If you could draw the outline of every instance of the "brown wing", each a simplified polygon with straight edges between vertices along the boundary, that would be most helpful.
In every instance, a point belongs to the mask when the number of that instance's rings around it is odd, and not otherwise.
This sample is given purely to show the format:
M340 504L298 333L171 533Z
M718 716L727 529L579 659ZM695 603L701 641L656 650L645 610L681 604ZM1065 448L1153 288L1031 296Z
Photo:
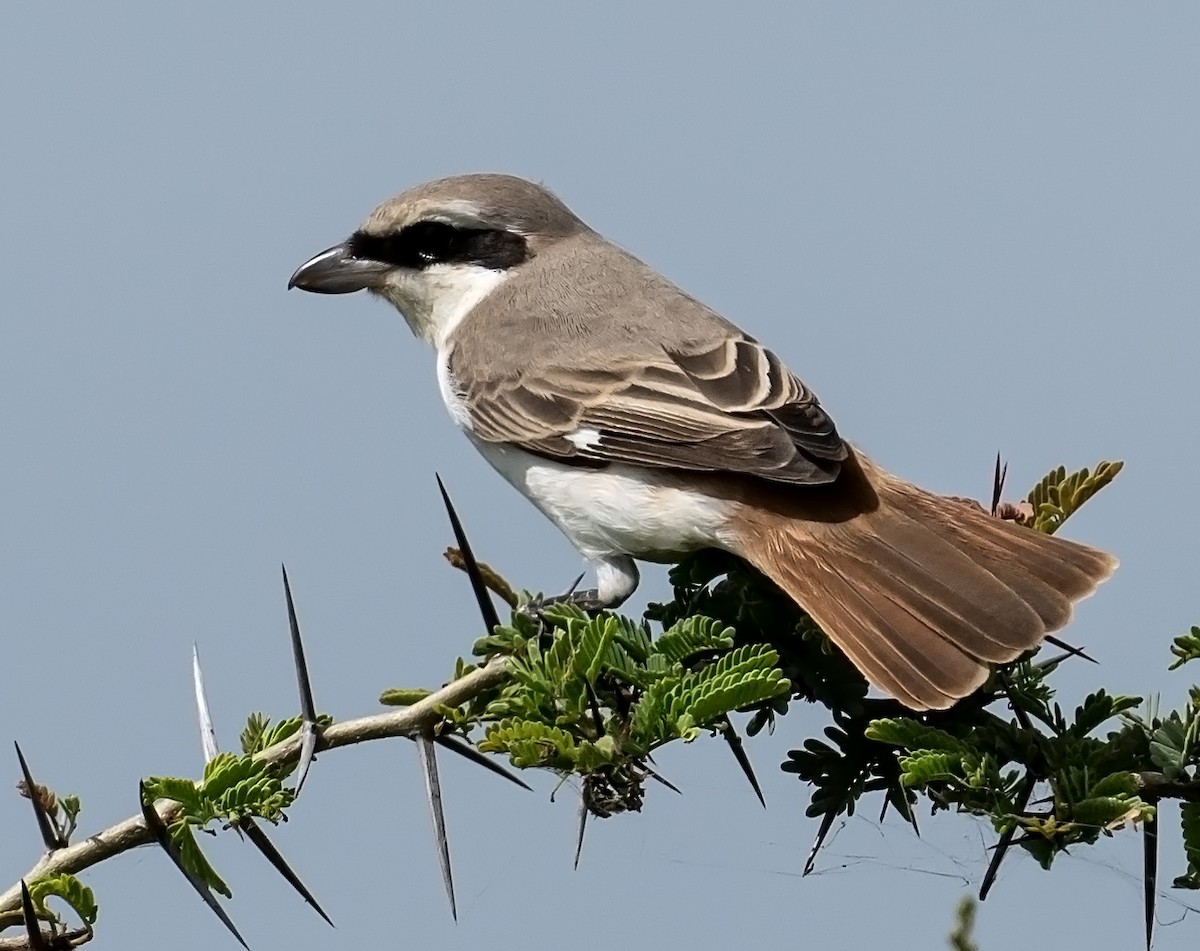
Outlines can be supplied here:
M817 484L835 480L848 450L812 392L769 351L745 335L730 336L704 346L662 350L661 358L594 369L567 367L548 371L543 365L535 375L518 370L490 377L456 371L454 349L449 356L449 372L474 436L484 441L517 445L530 452L569 463L598 466L614 463L709 472L738 472L778 482Z

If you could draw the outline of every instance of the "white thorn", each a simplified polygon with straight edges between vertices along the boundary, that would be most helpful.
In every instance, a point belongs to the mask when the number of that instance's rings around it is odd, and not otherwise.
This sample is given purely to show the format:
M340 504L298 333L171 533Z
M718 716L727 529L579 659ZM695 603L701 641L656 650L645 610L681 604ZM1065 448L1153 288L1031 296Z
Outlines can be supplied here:
M457 921L457 912L450 861L449 851L436 755L436 748L432 739L424 735L414 736L425 784L428 803L432 820L443 882L450 902L452 917Z
M202 747L206 763L211 760L218 754L218 749L215 732L207 699L200 664L197 645L193 643L193 678Z

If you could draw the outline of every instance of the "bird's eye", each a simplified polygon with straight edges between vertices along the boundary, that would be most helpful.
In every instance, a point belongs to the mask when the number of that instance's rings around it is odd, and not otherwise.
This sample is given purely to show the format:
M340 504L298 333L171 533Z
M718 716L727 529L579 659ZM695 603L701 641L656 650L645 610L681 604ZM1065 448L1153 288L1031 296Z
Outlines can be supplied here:
M520 264L529 256L527 245L523 236L500 229L459 227L438 221L418 221L390 234L377 235L359 231L352 236L349 242L352 254L356 257L388 263L403 268L421 270L437 264L466 264L502 270Z
M452 260L455 256L455 249L461 242L462 230L441 222L418 222L403 229L400 236L401 240L410 242L416 257L423 266Z

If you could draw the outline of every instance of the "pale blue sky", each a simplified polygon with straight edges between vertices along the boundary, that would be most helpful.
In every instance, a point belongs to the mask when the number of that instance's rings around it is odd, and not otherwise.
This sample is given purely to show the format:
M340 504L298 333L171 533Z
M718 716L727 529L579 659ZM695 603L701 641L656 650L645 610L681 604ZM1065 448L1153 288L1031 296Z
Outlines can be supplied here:
M439 559L450 538L432 475L444 474L480 555L528 587L560 588L581 564L566 542L484 464L444 416L429 355L385 305L285 292L288 274L309 255L343 237L378 200L431 176L496 169L544 180L587 220L767 342L815 388L845 434L894 470L941 491L984 494L997 448L1022 491L1050 466L1124 457L1128 470L1068 531L1116 552L1124 564L1069 630L1103 662L1062 671L1065 701L1095 686L1183 698L1187 673L1166 674L1169 639L1200 618L1198 395L1200 15L1193 4L798 4L731 14L729 5L208 4L189 11L135 2L107 5L14 4L0 34L4 173L0 180L0 279L5 290L0 349L0 627L6 670L0 708L5 737L20 740L40 779L83 796L86 831L131 814L140 775L195 773L199 758L188 672L191 641L200 643L222 740L232 746L246 712L295 710L277 564L289 564L320 706L340 718L370 712L381 687L439 682L480 631L466 584ZM851 819L808 880L798 877L816 823L803 817L809 791L775 768L824 718L798 710L771 740L750 744L771 805L762 812L721 746L667 753L659 764L686 796L651 790L644 814L594 825L579 872L570 872L574 800L550 804L551 777L531 796L455 761L443 765L462 920L451 923L438 879L413 749L402 741L336 753L319 761L278 843L340 926L332 934L247 847L223 838L210 851L237 894L230 911L254 949L354 947L756 947L938 948L958 896L978 888L991 832L965 818L926 819L921 842L895 820ZM1008 864L979 921L984 948L1007 947L1018 933L1056 947L1078 930L1093 947L1134 947L1140 939L1139 840L1126 834L1044 873L1022 854ZM85 875L102 902L98 948L234 947L157 850L141 849ZM5 885L31 865L39 845L26 802L0 795L0 861ZM1196 915L1159 933L1159 949L1194 947ZM662 572L649 571L637 604L665 593ZM1163 856L1166 881L1181 868L1175 845Z

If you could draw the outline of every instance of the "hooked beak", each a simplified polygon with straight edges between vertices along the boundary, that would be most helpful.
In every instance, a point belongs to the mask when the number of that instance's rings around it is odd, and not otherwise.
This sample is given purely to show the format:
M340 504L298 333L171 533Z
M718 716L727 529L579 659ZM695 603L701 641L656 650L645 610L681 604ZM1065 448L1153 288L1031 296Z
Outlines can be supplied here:
M379 286L383 278L393 267L389 264L369 259L354 257L347 242L330 248L316 255L299 267L290 278L287 289L296 287L309 292L328 294L345 294Z

